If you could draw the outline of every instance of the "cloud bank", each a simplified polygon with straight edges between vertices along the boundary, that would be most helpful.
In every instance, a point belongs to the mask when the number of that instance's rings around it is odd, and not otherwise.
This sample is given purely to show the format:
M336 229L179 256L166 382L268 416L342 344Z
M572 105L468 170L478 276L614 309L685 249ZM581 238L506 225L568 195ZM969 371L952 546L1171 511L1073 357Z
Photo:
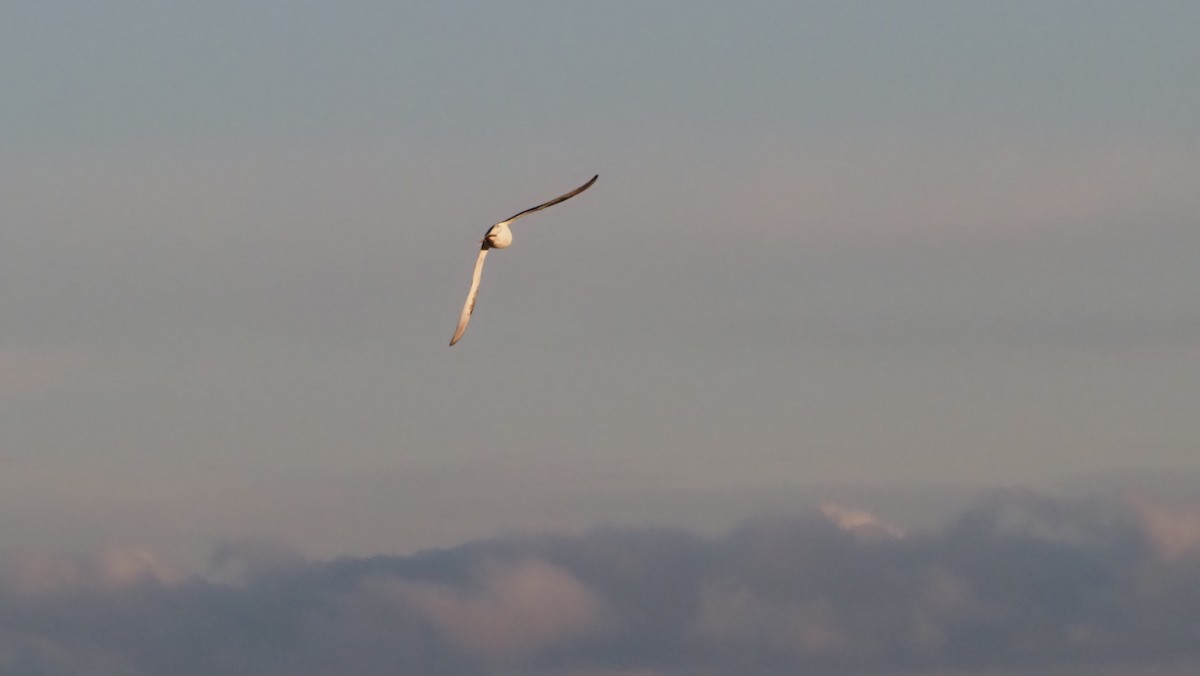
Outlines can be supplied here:
M663 674L1175 674L1200 664L1200 514L1108 499L1063 500L1018 491L997 495L972 507L938 530L905 533L868 514L830 506L805 514L750 519L716 539L672 529L596 529L580 535L492 539L414 555L311 561L276 547L250 542L220 546L210 577L182 575L143 550L109 552L94 559L11 557L0 573L0 674L187 675L523 674L636 675Z

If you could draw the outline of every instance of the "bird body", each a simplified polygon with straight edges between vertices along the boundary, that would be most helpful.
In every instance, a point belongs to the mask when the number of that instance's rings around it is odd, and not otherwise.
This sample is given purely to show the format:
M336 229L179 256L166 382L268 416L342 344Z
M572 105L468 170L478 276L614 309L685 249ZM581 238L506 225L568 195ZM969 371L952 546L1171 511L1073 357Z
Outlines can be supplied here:
M486 233L480 244L480 249L473 272L471 286L454 334L450 342L451 347L460 340L465 331L473 311L478 293L484 261L490 249L504 249L511 245L513 238L510 224L523 216L559 203L582 192L591 186L598 179L598 174L586 183L572 191L549 201L521 212L492 226Z
M491 227L486 234L483 241L491 248L496 248L500 249L509 247L512 242L512 232L507 222L501 222Z

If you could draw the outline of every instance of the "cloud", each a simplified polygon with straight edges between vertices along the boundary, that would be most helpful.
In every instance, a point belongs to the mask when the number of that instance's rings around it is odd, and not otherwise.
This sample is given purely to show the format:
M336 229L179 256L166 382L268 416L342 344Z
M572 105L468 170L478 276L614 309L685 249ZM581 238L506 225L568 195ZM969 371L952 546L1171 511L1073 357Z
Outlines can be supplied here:
M90 559L23 558L0 574L0 673L178 674L563 674L596 675L917 673L1032 676L1076 673L1173 674L1200 661L1200 562L1190 512L1106 499L1063 500L1014 491L978 503L940 529L900 533L873 515L838 507L796 515L752 518L720 537L703 537L679 530L599 528L580 535L493 539L412 555L310 561L283 547L242 542L221 547L214 559L220 570L235 565L244 572L236 581L178 574L141 549L112 552Z
M1170 560L1178 559L1190 554L1196 554L1200 548L1200 510L1176 510L1160 507L1144 500L1135 499L1131 501L1142 521L1142 525L1161 556Z
M896 538L904 536L902 530L884 522L871 513L859 510L847 509L833 503L826 503L821 505L820 512L843 529L854 533L862 538Z
M156 584L174 584L183 579L182 573L169 564L160 561L150 552L141 548L109 549L94 557L43 556L19 554L7 563L0 575L5 591L24 597L34 597L88 590L114 591L143 583Z
M584 634L598 626L600 602L596 596L565 570L537 559L529 559L517 563L485 565L479 589L468 592L444 584L412 583L402 585L400 596L416 607L454 643L475 656L486 658L507 658L530 653L560 641Z

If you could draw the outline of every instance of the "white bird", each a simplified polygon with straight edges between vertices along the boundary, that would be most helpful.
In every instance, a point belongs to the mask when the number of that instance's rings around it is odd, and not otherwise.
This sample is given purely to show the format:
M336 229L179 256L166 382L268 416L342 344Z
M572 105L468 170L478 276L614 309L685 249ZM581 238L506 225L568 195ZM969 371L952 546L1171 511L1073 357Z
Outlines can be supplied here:
M480 284L482 270L488 251L493 248L502 249L511 245L512 235L509 224L526 215L560 203L588 189L598 179L598 174L583 185L565 194L537 206L524 210L509 218L490 227L481 242L481 246L474 269L470 289L453 336L449 344L453 346L464 334L473 311Z

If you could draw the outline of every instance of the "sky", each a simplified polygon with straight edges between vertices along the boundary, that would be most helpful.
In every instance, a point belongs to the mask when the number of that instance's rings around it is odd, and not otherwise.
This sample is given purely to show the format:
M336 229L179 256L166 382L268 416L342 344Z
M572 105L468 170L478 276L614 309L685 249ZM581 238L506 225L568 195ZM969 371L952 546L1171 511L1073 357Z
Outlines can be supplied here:
M0 627L0 673L205 673L374 674L402 662L413 673L727 674L753 670L1042 676L1194 673L1200 642L1194 568L1200 537L1200 117L1200 7L1188 2L533 2L46 2L0 4ZM448 348L482 233L494 222L577 186L599 173L590 191L514 225L514 245L490 256L476 311L463 342ZM1012 570L988 562L980 552L1012 559Z

